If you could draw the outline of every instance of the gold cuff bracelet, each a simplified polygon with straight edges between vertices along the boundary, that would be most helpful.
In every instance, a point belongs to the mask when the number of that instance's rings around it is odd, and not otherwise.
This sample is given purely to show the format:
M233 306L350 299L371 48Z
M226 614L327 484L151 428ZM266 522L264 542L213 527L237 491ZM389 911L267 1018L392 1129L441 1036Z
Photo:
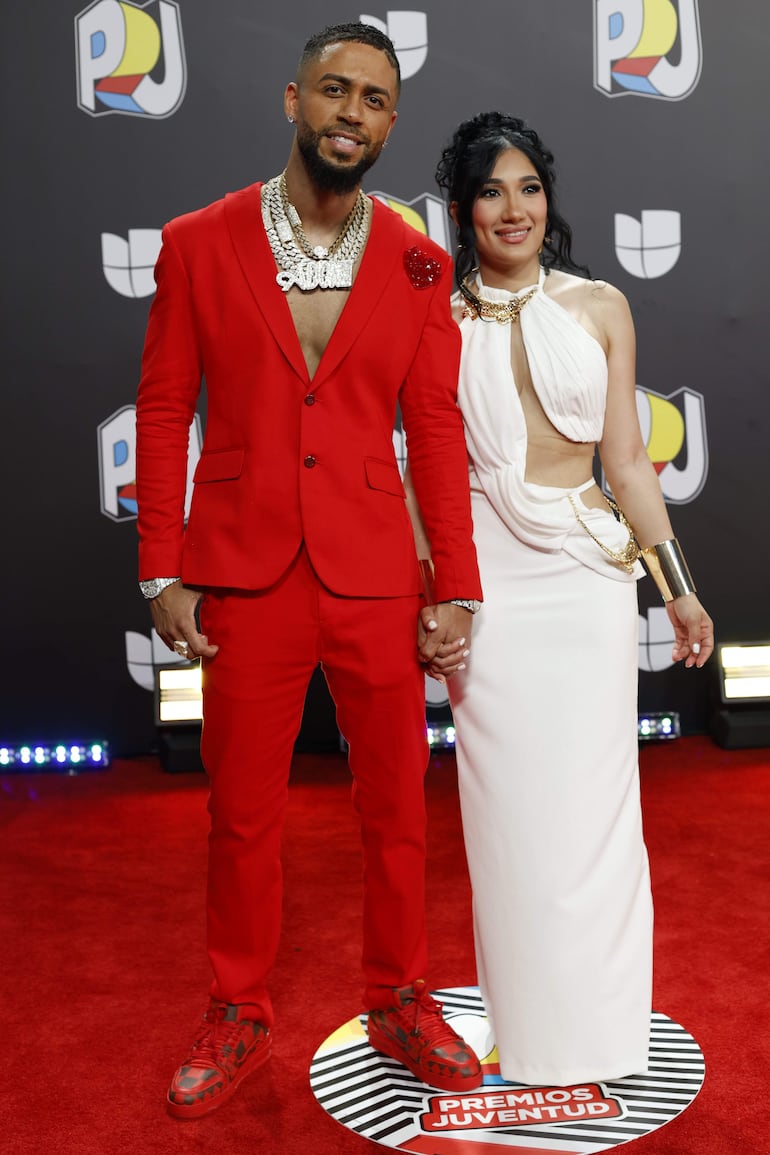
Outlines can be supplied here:
M695 585L677 539L673 538L653 546L647 547L641 550L641 555L648 571L665 602L695 592Z

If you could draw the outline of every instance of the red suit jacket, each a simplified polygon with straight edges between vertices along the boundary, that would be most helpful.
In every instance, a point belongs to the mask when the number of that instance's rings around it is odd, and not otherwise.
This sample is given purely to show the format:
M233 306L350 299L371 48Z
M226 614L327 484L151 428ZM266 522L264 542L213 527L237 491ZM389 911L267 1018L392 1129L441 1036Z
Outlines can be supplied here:
M167 224L156 269L157 292L150 311L137 405L137 474L140 579L179 575L189 585L255 589L269 587L285 572L303 540L318 576L334 593L351 596L401 596L420 591L412 531L392 442L395 413L400 404L415 487L432 545L437 600L481 597L471 523L464 436L456 399L460 337L449 311L451 261L444 252L379 202L375 202L371 231L355 282L314 377L309 376L285 296L275 281L275 264L261 221L259 183ZM206 431L187 528L183 527L188 433L204 378L207 397Z

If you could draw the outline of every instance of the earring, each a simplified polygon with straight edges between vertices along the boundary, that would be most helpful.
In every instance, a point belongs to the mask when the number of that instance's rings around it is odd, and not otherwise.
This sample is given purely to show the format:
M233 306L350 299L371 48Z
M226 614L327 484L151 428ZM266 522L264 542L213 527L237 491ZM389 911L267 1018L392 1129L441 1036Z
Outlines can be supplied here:
M293 124L295 123L295 119L293 116L289 115L288 114L287 119L287 120L289 124Z
M382 147L383 149L388 147L388 140L386 139L387 140L383 141Z

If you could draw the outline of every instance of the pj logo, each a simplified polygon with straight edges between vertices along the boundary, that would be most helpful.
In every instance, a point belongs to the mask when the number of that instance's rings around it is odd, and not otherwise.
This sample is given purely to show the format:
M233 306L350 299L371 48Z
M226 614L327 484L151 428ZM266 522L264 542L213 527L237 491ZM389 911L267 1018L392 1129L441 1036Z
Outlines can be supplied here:
M619 0L594 0L594 86L608 97L632 94L668 100L679 100L688 96L698 84L702 61L698 0Z
M126 405L114 413L98 426L97 434L100 492L100 508L103 515L116 522L134 520L137 515L136 484L136 437L135 406ZM193 475L201 454L202 444L202 431L200 417L196 414L190 427L185 509L185 518L189 513L192 495Z
M143 5L123 0L97 0L75 17L75 35L78 106L89 115L96 116L112 113L158 118L171 116L181 104L186 86L186 69L179 6L170 0L151 0Z

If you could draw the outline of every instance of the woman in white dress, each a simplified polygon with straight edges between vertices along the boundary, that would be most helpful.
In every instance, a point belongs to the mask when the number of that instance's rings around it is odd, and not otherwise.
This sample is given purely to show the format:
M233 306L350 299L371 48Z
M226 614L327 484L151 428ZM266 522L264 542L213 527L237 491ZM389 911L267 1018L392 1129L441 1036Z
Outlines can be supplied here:
M466 426L474 528L485 599L473 621L473 649L445 651L429 671L450 680L464 835L472 885L478 979L505 1080L542 1085L617 1078L647 1069L651 995L652 903L639 800L637 725L637 604L638 546L663 596L675 635L673 659L700 668L713 650L713 625L697 597L641 436L635 401L635 338L627 301L614 286L587 278L571 258L571 232L554 205L552 157L532 130L519 120L490 112L460 125L442 156L437 174L458 232L456 313L464 341L458 398ZM623 514L613 512L592 476L596 446L609 486ZM429 552L417 519L416 532L420 557Z

